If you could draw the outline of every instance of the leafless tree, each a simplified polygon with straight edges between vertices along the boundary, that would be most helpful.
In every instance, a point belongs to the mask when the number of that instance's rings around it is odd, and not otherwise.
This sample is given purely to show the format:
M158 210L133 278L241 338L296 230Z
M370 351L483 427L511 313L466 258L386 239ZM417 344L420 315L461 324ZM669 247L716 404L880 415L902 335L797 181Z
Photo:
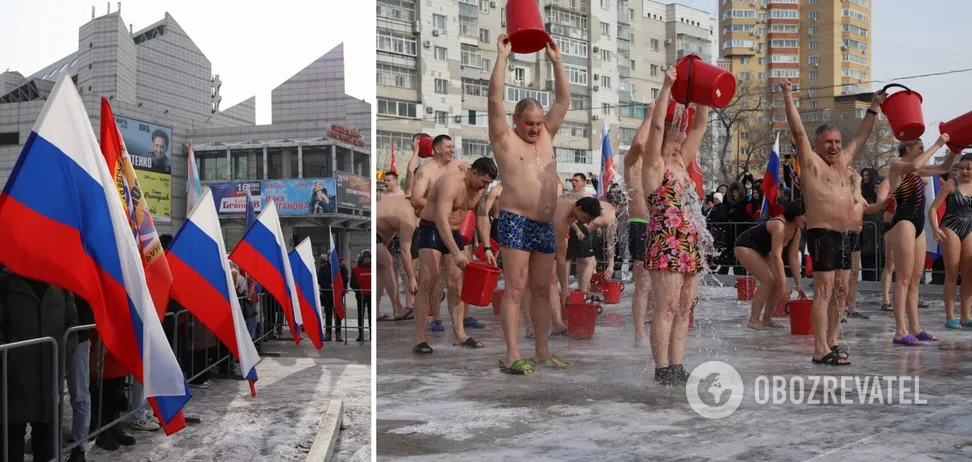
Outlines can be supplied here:
M715 118L725 136L713 141L716 145L713 150L716 154L718 171L716 176L723 182L731 181L734 176L734 167L748 168L754 153L763 151L767 146L772 146L773 140L770 139L773 134L770 110L772 103L772 94L758 81L739 81L737 87L736 93L730 104L723 108L714 108ZM732 143L736 136L745 143L748 150L742 165L737 165L732 161L736 158Z
M874 168L881 172L890 166L898 142L894 137L887 120L881 117L876 122L871 134L857 159L857 168ZM829 120L807 124L807 130L810 134L820 125L828 122L837 125L845 141L852 139L862 121L851 114L835 113L831 112Z

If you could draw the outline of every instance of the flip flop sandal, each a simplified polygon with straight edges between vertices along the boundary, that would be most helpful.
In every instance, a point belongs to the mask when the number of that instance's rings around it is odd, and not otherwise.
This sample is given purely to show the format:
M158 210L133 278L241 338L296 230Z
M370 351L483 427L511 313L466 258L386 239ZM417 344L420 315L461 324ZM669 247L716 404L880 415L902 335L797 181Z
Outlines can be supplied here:
M929 341L931 342L938 341L938 339L925 331L920 332L916 337L919 341Z
M955 319L952 320L945 323L945 328L952 329L961 329L963 325L961 324L959 320L953 320Z
M499 367L502 372L511 375L527 375L531 374L535 371L528 362L521 359L517 359L508 368L503 360L499 360Z
M845 350L842 346L838 345L834 345L830 347L832 352L837 353L839 356L841 360L847 360L849 356L849 354L846 349Z
M844 366L852 364L845 359L841 359L839 354L833 351L819 359L812 358L812 364L819 364L835 366Z
M893 340L893 344L907 346L920 346L921 342L914 336L909 334L902 338Z
M880 311L891 312L893 311L893 308L891 304L887 303L881 305Z
M391 319L388 315L384 314L378 318L377 321L382 322L391 321Z
M408 309L406 314L400 319L403 320L410 320L414 319L414 310L412 309Z
M477 341L471 337L468 337L465 341L461 343L453 344L453 346L465 348L484 348L484 343Z
M433 354L433 350L427 342L422 342L414 347L412 351L416 354L421 355L429 355Z
M560 330L555 330L550 333L550 336L567 336L568 334L568 330L569 329L565 328Z
M553 369L565 369L569 367L569 363L562 360L555 355L551 355L551 356L542 362L538 362L532 358L527 361L533 366L538 366L538 365Z

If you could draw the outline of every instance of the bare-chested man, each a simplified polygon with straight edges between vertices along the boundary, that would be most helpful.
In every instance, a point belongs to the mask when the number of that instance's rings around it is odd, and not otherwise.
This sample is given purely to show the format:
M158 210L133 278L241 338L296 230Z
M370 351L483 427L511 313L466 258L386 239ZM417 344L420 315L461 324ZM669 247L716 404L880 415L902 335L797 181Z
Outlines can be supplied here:
M570 105L570 86L559 48L553 41L546 43L547 55L554 69L555 87L555 101L545 115L542 107L535 99L523 99L516 104L512 118L513 128L507 122L505 104L505 81L511 45L508 35L499 35L497 42L498 54L491 75L488 94L489 140L503 176L504 192L500 198L500 216L499 241L503 258L505 289L502 305L502 320L507 349L505 361L501 361L500 367L503 372L520 375L534 372L531 364L521 359L518 348L518 306L528 282L534 299L533 323L536 330L535 363L560 367L565 364L549 352L549 285L553 273L555 245L552 220L562 186L557 171L552 141L562 123Z
M419 248L421 263L421 286L417 296L416 329L416 345L412 351L417 354L432 354L433 351L428 342L425 323L426 311L420 307L426 307L438 288L439 272L445 273L448 287L448 302L456 346L481 348L483 344L466 335L463 324L463 313L459 298L463 273L468 262L463 241L458 229L466 213L480 202L486 188L498 175L496 164L492 159L484 157L476 160L466 172L445 174L434 185L421 212L419 227Z
M647 348L649 344L648 334L645 329L647 312L651 311L650 304L651 279L644 267L645 258L647 254L648 224L647 206L641 178L642 163L641 158L647 142L654 102L648 106L646 116L636 133L630 148L623 161L623 176L628 194L628 228L629 250L635 289L632 304L632 309L636 348Z
M551 285L551 290L556 293L556 283L560 283L560 292L559 302L552 305L555 328L560 330L554 332L559 335L566 335L565 328L562 319L562 309L567 304L569 297L568 275L569 271L570 247L562 245L570 239L570 235L577 232L591 236L595 230L609 229L617 216L614 207L608 203L599 201L595 198L587 196L581 197L574 193L566 193L558 200L554 223L555 239L558 244L556 255L556 279ZM591 275L596 261L582 272L581 259L577 259L577 278L580 291L587 292L589 287Z
M610 230L616 216L614 207L605 202L601 202L605 213L598 221L590 226L583 226L577 223L570 224L567 234L565 258L575 263L576 269L576 277L578 284L578 290L585 293L590 291L590 283L597 266L594 244L595 230L599 233L603 230ZM576 201L584 197L592 197L589 193L572 191L562 195L561 199ZM608 253L608 261L613 263L613 246L609 246ZM607 274L611 273L613 265L609 264L606 270ZM609 236L607 242L614 241Z
M796 145L801 172L801 188L806 206L807 244L813 267L814 289L812 316L815 345L812 359L814 363L839 366L850 364L847 351L837 343L840 315L838 304L831 301L841 299L840 293L834 298L834 290L846 290L851 262L847 231L852 227L856 194L847 172L869 137L878 111L886 95L880 92L873 96L870 107L853 140L845 147L838 127L832 124L824 124L816 129L813 141L807 134L791 94L791 82L787 79L781 84L785 103L787 120Z
M403 281L406 287L406 293L414 295L417 291L417 285L413 271L411 254L408 250L402 251L402 247L410 248L413 234L416 228L417 220L407 199L402 195L394 195L385 197L377 203L376 234L380 245L376 247L378 272L378 279L377 298L379 302L384 291L388 290L393 306L393 317L397 320L406 319L408 315L401 304L398 294L395 258L400 256L404 273ZM378 320L388 319L378 311Z
M389 171L384 174L382 181L385 187L385 191L383 193L383 197L398 196L405 196L404 191L399 186L399 177L397 172Z
M399 257L401 242L399 237L396 233L391 241L386 243L387 248L383 250L380 245L376 252L376 261L378 268L378 303L386 289L393 303L393 317L397 320L404 319L407 315L401 305L401 301L398 297L399 289L399 280L400 276L403 282L408 280L402 261ZM379 203L388 197L405 197L404 191L399 187L399 178L397 172L390 171L385 173L382 180L385 190L379 198ZM410 309L413 305L414 293L405 290L406 304ZM389 320L387 315L383 315L378 308L378 321L385 321ZM408 199L405 199L405 204L411 209ZM414 271L414 265L408 269ZM385 267L386 263L392 266Z
M571 185L571 192L579 195L583 197L592 197L594 194L586 190L587 178L583 173L575 173L572 177L570 181Z

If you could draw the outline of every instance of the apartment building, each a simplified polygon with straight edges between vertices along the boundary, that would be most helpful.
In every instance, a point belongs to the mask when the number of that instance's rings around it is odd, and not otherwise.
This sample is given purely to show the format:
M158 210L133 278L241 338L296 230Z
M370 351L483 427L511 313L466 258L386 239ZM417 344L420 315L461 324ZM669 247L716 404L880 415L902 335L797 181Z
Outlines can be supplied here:
M720 0L719 8L720 26L720 55L728 61L741 86L750 85L754 92L762 92L767 105L766 112L758 114L760 126L771 122L774 129L786 130L786 119L781 95L765 96L781 79L788 78L793 82L798 106L806 123L822 123L830 119L833 112L854 113L858 119L864 117L868 104L865 98L841 98L845 96L871 92L870 84L871 0ZM741 140L736 155L745 155L746 141ZM842 103L852 102L854 107L849 109Z
M625 153L646 112L647 104L658 96L666 67L687 54L698 53L709 63L713 60L715 21L706 12L681 5L631 0L543 0L539 2L546 29L560 47L570 83L572 106L554 142L559 172L564 179L576 172L599 172L602 125L606 119L615 153ZM397 151L398 170L405 170L412 133L450 134L464 160L492 155L488 140L486 115L488 82L496 56L496 38L505 32L505 0L472 0L420 2L409 0L377 0L377 168L388 169L392 139ZM512 55L507 73L505 96L507 113L512 113L515 103L525 97L535 98L547 109L554 101L553 69L544 51Z

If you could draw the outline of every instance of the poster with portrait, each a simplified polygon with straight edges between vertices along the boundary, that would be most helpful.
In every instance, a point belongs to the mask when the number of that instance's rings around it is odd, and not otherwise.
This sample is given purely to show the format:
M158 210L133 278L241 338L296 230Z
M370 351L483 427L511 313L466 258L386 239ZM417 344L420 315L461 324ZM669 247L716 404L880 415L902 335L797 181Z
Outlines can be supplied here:
M171 194L172 132L171 128L127 118L115 115L115 119L130 156L132 164L154 220L158 222L171 222Z
M268 180L262 181L262 193L264 201L274 201L280 216L307 215L317 215L337 213L336 190L336 180L332 178L318 178L314 179Z
M205 185L210 189L217 211L220 216L240 216L245 215L246 209L247 191L248 189L253 200L254 211L258 214L262 211L262 193L261 182L257 181L249 181L247 182L230 182L212 183Z

